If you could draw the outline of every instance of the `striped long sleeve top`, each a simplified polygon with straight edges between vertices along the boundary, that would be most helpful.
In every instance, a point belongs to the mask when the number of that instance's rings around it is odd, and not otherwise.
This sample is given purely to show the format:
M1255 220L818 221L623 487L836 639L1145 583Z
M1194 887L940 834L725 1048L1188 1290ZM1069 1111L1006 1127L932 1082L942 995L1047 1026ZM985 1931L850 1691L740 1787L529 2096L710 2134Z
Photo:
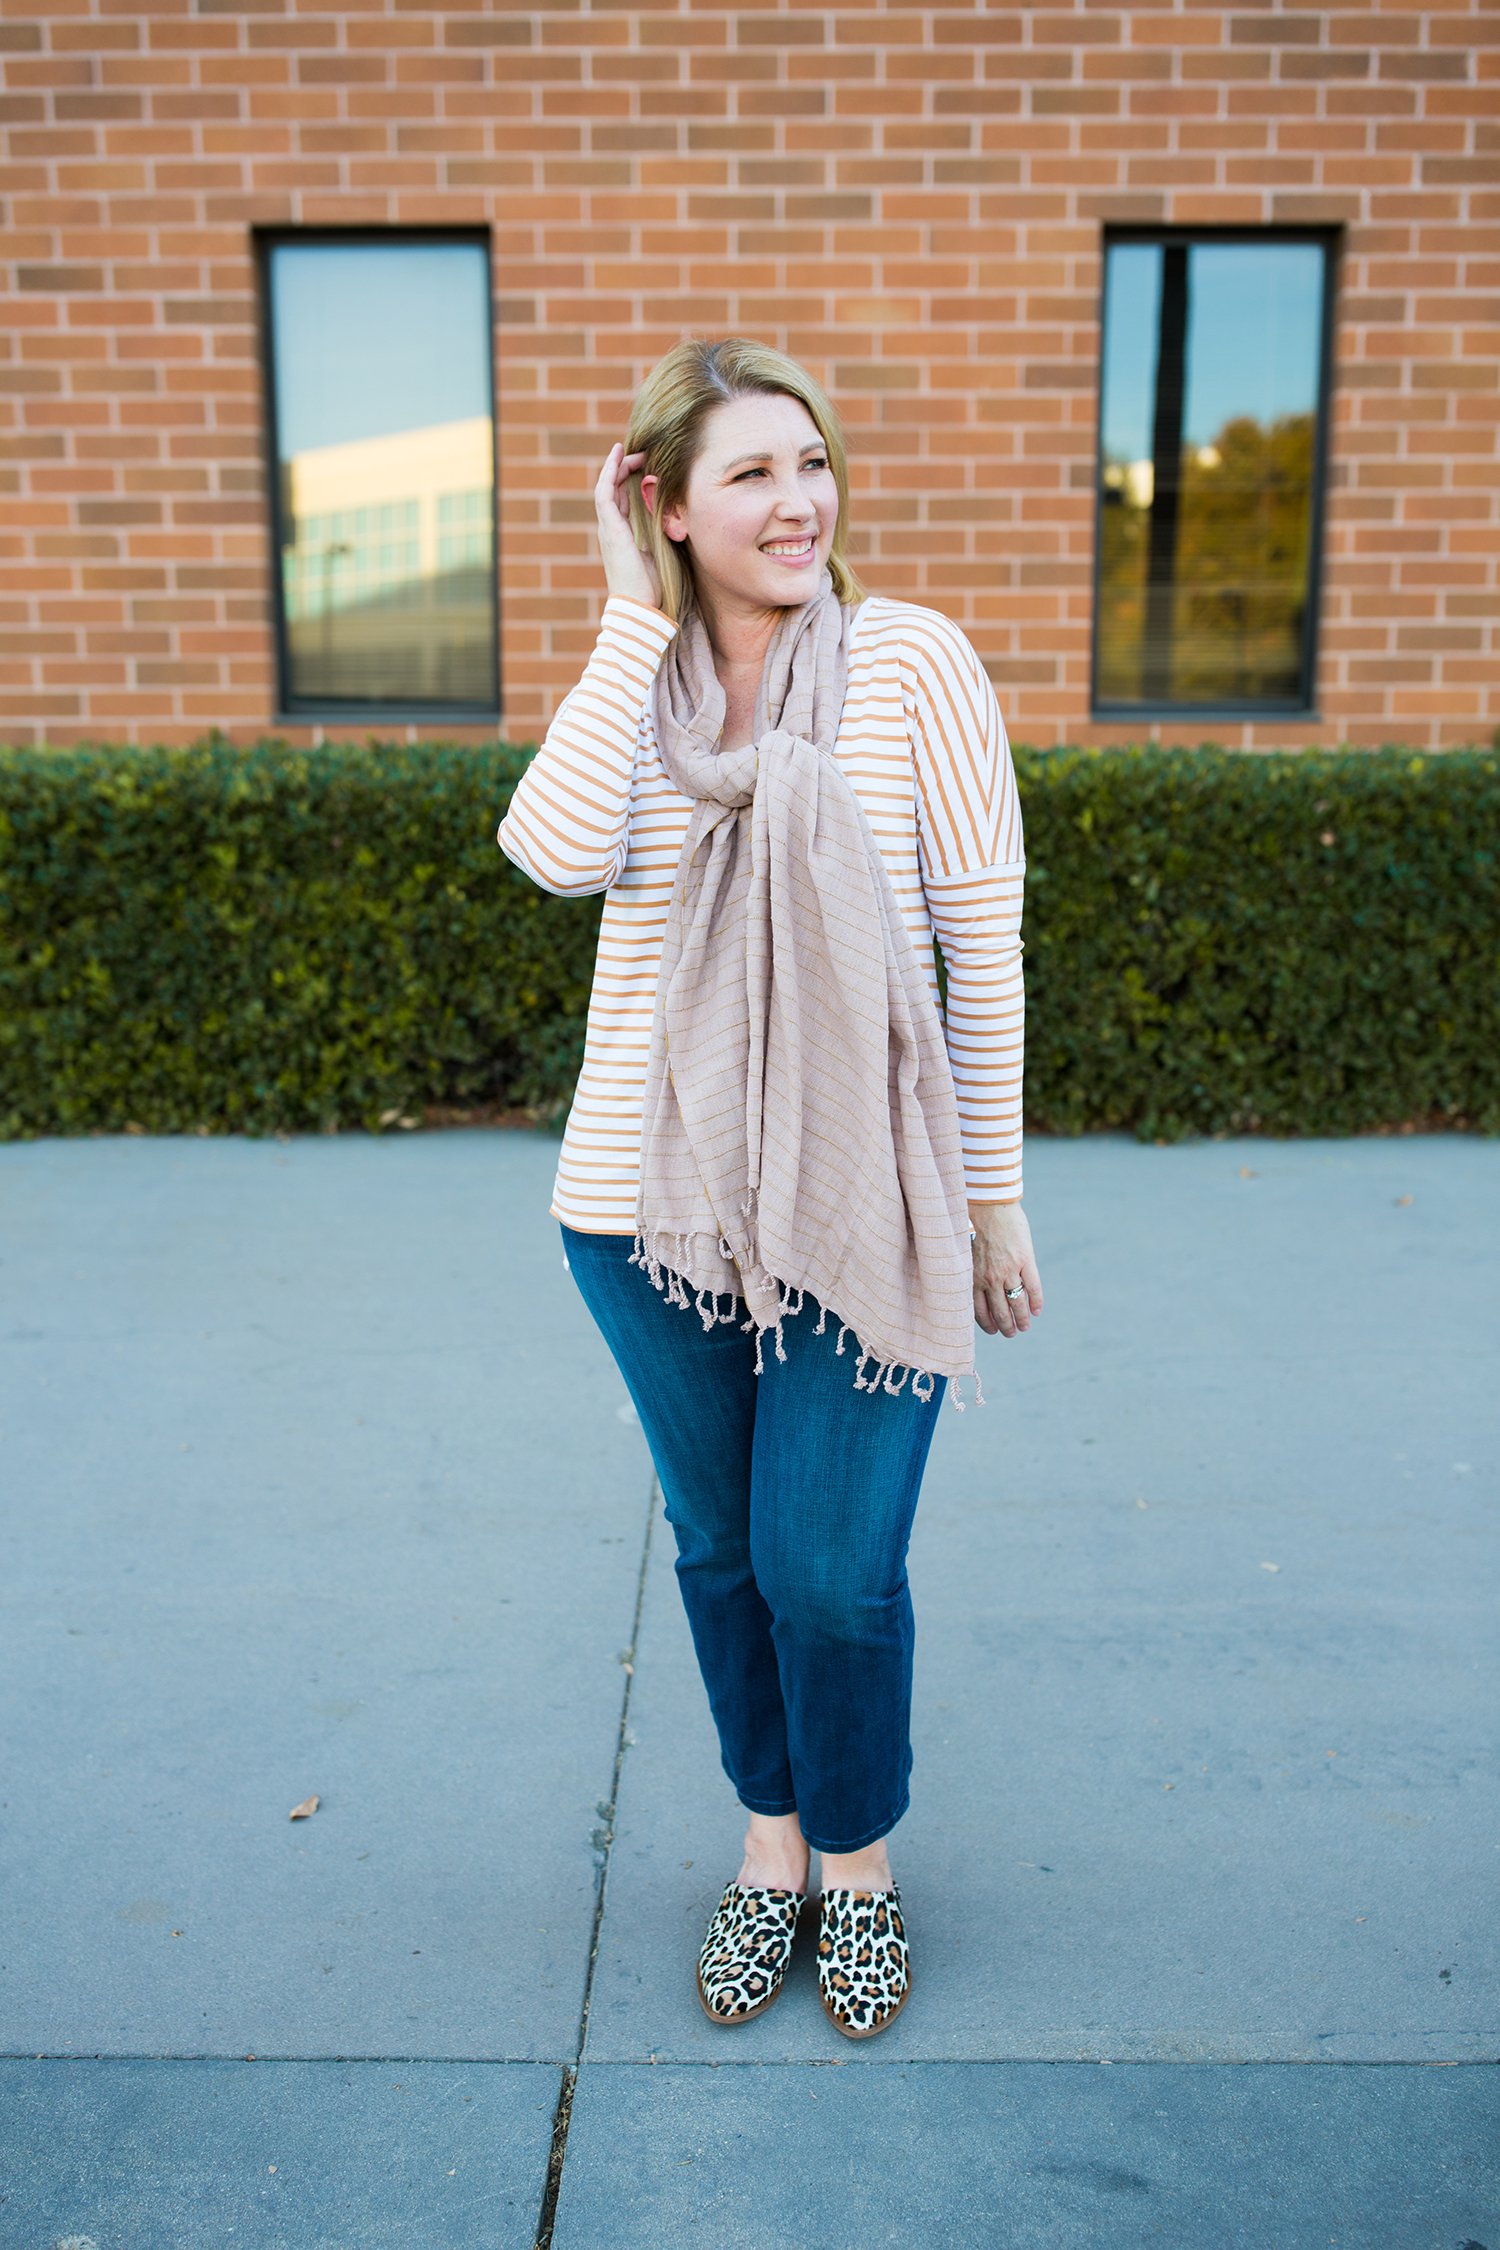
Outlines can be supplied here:
M942 949L947 988L945 1037L957 1098L968 1197L975 1202L1015 1202L1021 1195L1023 1004L1020 925L1024 870L1022 824L1008 740L992 686L964 633L937 611L871 594L851 619L848 689L833 753L865 810L914 946L942 1014L933 938ZM605 893L580 1075L563 1136L550 1213L581 1232L634 1234L646 1065L668 903L693 804L669 781L659 759L650 705L655 676L678 627L661 610L611 595L583 676L560 705L497 830L500 849L545 891L562 897Z

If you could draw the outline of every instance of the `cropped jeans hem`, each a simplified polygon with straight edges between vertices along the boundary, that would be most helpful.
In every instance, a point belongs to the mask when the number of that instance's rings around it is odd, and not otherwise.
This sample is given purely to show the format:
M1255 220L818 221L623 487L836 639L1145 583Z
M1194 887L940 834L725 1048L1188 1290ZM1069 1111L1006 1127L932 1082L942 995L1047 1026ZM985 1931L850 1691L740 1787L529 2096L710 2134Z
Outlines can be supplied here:
M907 1797L892 1816L866 1833L851 1840L843 1841L826 1840L803 1831L805 1839L813 1848L823 1853L832 1853L842 1856L861 1850L881 1839L896 1826L910 1806Z

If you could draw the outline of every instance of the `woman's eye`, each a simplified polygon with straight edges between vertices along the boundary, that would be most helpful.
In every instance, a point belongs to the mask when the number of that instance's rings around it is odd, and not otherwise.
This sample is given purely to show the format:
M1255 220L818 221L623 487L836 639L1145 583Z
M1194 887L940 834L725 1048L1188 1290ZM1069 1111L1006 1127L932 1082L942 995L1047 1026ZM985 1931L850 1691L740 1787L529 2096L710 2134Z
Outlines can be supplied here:
M822 470L828 467L827 457L819 457L806 462L802 465L807 468ZM745 470L735 481L743 481L743 476L767 473L759 466Z

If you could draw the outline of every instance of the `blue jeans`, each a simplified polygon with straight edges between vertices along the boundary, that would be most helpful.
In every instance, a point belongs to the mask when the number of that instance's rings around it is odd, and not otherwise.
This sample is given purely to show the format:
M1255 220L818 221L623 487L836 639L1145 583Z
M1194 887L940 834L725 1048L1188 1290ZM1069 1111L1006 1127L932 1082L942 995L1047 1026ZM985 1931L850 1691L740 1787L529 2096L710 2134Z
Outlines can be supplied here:
M754 1373L756 1338L735 1320L705 1330L697 1310L669 1303L631 1258L632 1237L581 1232L561 1224L571 1274L625 1381L652 1455L677 1545L676 1574L720 1743L724 1770L747 1809L769 1815L799 1814L802 1834L822 1852L851 1853L887 1834L907 1809L912 1758L909 1734L914 1626L905 1562L920 1483L947 1384L935 1377L930 1399L853 1388L856 1353L835 1350L839 1324L831 1311L821 1337L814 1295L783 1323L784 1362L765 1339L762 1374Z

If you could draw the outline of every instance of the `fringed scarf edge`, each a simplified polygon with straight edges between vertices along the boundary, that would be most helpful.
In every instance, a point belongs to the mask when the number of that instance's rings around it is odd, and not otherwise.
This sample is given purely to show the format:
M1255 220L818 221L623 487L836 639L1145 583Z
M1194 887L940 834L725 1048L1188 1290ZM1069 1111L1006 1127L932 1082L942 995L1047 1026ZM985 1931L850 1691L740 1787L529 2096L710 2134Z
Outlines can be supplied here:
M716 1325L734 1321L742 1298L737 1290L715 1291L703 1284L690 1298L686 1270L689 1234L656 1233L648 1249L645 1229L637 1228L628 1264L639 1267L667 1302L685 1310L697 1310L706 1334ZM898 1396L910 1375L913 1395L923 1402L930 1401L938 1372L891 1359L881 1360L862 1340L852 1323L839 1323L835 1355L845 1354L845 1335L853 1336L857 1352L853 1388L871 1394L879 1390ZM787 1361L782 1332L785 1319L801 1313L807 1291L769 1276L780 1297L776 1321L759 1323L753 1315L739 1323L741 1333L756 1332L755 1376L764 1372L763 1345L767 1333L773 1336L777 1359ZM949 1396L956 1412L967 1411L958 1393L961 1376L949 1376ZM972 1368L976 1388L973 1404L986 1405L978 1366ZM830 1309L819 1301L819 1318L813 1333L824 1334ZM733 1249L721 1233L718 1244L721 1255L732 1259ZM675 1264L661 1246L675 1241L677 1247ZM863 1372L868 1360L876 1363L868 1382ZM720 1297L727 1298L730 1310L719 1312Z

